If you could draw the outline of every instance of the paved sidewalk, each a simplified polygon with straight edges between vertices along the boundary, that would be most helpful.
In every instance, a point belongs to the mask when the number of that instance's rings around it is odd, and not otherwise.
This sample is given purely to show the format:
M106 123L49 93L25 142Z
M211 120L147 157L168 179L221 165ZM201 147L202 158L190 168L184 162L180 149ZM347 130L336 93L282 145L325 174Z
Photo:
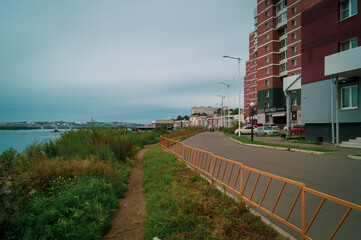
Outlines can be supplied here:
M292 141L298 139L292 139L290 140L284 139L280 137L260 137L254 136L254 141L258 141L271 143L289 145L299 146L310 147L316 147L339 150L338 151L340 152L331 152L331 154L335 154L336 153L340 155L346 155L344 156L350 155L361 154L361 149L354 148L350 148L338 147L331 143L323 142L322 145L307 144L293 143ZM251 136L249 135L241 135L246 137L251 138ZM233 134L228 137L234 136L236 136Z

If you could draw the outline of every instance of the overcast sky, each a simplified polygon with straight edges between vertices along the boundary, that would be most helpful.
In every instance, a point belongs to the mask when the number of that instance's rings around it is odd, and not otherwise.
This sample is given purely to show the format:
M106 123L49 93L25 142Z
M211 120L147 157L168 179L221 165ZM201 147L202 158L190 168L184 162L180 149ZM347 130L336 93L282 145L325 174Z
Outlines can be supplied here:
M106 0L99 1L85 0L47 0L13 1L0 1L0 122L17 121L61 120L68 121L93 119L97 121L127 121L141 123L147 123L157 119L168 119L182 115L189 115L192 106L217 106L221 99L217 95L226 95L226 87L218 83L221 81L231 85L230 92L231 109L238 107L238 95L237 60L221 58L224 54L242 58L241 67L242 82L245 69L245 60L248 60L248 36L253 27L253 10L256 6L256 1L244 0ZM242 83L241 102L243 108L243 83Z

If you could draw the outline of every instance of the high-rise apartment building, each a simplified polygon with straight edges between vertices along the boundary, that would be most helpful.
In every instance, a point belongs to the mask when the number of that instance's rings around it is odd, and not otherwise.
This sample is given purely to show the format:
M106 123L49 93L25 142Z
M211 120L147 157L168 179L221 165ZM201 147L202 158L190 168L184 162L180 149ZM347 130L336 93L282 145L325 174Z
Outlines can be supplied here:
M196 107L195 106L191 108L191 113L192 115L196 113L203 114L212 115L214 114L216 109L210 106L206 107L202 106L198 107Z
M300 76L301 72L301 26L302 0L257 0L257 8L254 14L254 30L249 36L249 61L246 62L246 75L244 79L244 95L245 113L248 118L250 111L247 111L251 102L256 103L255 119L261 123L273 123L281 125L286 124L286 118L285 99L283 89L283 84L284 78L291 76ZM300 91L291 91L292 117L292 123L300 123L301 97Z

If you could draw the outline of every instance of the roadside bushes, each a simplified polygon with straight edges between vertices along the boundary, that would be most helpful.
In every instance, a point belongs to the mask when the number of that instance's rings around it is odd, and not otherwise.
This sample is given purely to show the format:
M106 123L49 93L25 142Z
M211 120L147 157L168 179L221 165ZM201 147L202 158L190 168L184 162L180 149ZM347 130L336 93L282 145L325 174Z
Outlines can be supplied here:
M133 133L122 130L91 128L64 132L59 139L40 143L33 143L21 154L11 148L3 152L0 156L0 239L96 239L105 234L109 227L111 214L116 210L118 202L116 198L123 197L126 191L126 183L131 171L134 156L138 149L142 148L144 144L154 143L159 140L160 132Z

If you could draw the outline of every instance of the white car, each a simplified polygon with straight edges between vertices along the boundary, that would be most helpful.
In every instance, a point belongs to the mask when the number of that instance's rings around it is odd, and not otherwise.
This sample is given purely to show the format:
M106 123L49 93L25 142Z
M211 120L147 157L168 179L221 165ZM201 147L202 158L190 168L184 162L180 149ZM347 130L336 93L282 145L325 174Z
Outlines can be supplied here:
M272 127L262 126L257 129L256 135L259 136L267 136L276 135L280 133L279 130L275 129Z
M247 134L251 134L252 127L250 126L243 126L242 128L238 129L236 129L234 133L235 133L237 136L240 130L240 134L243 135ZM257 131L257 127L254 126L253 128L253 132L256 133Z

